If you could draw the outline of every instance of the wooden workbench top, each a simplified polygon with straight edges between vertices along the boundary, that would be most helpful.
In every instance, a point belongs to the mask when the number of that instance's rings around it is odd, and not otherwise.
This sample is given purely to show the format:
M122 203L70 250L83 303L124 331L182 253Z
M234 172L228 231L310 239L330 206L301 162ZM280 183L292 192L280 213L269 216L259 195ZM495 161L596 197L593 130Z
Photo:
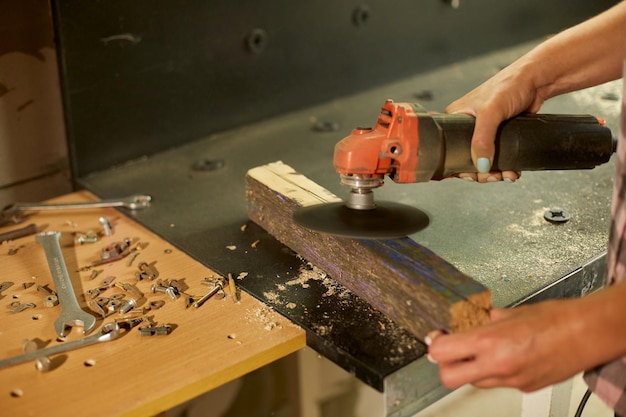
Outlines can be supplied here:
M86 291L98 288L106 277L115 277L114 283L134 283L145 295L144 309L153 301L163 300L163 307L144 313L157 325L172 324L174 329L169 335L143 336L135 326L115 340L52 356L52 368L47 372L38 372L33 361L0 370L0 402L3 415L20 416L63 416L80 414L94 416L148 416L160 413L306 346L304 331L243 291L239 303L235 302L227 285L223 299L212 298L199 308L187 307L184 296L172 301L167 294L151 293L150 288L159 279L176 279L189 287L184 292L197 297L205 294L210 287L200 283L205 278L218 276L214 272L191 258L115 209L104 208L57 211L40 211L19 225L0 228L0 234L35 222L42 231L61 231L64 243L75 241L77 234L103 231L98 218L104 215L112 222L114 233L110 236L101 236L97 242L63 246L63 254L80 303L88 311ZM11 286L0 293L0 358L22 354L23 339L37 339L48 347L59 344L53 325L61 306L47 307L43 303L45 295L36 289L41 284L54 288L42 246L31 235L0 244L0 282L13 282ZM100 259L102 247L131 238L138 255L90 268L91 261ZM137 281L136 274L140 262L146 262L158 271L158 279ZM63 196L54 202L95 200L93 195L83 191ZM111 313L104 319L93 311L98 320L94 334L103 324L124 317L118 312ZM14 302L37 305L17 313L11 311L10 304ZM119 294L130 296L119 287L102 290L103 297ZM74 327L67 337L67 341L83 338L81 327ZM235 277L242 271L231 271Z

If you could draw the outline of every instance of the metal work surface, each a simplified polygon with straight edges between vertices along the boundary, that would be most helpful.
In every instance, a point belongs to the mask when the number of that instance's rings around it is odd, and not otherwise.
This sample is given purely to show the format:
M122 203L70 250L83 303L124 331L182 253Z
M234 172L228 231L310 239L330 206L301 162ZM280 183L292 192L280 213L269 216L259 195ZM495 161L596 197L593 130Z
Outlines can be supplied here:
M394 326L332 281L311 274L305 263L253 224L248 224L245 206L244 177L247 170L279 159L340 196L346 195L332 166L333 145L354 127L373 125L384 100L417 101L431 110L442 111L447 104L496 72L537 43L531 42L424 73L368 91L214 135L176 148L81 178L82 184L102 197L143 193L153 196L151 208L134 213L135 218L206 265L223 274L247 273L239 285L307 329L309 344L377 389L383 389L383 379L423 355L425 348L413 338ZM511 305L528 298L573 272L604 252L607 238L613 163L588 171L524 173L518 183L478 184L456 179L421 184L399 185L389 181L375 194L378 200L390 200L413 205L429 213L431 222L428 228L410 236L491 289L496 306ZM589 113L604 117L612 130L616 133L621 84L614 83L550 100L541 111L557 113ZM572 218L564 224L553 224L543 219L544 211L551 208L566 209ZM565 281L562 285L574 285L563 293L570 297L586 292L591 285ZM321 121L323 126L339 125L336 131L317 131ZM602 274L595 274L592 284L597 287ZM218 165L216 170L198 169Z

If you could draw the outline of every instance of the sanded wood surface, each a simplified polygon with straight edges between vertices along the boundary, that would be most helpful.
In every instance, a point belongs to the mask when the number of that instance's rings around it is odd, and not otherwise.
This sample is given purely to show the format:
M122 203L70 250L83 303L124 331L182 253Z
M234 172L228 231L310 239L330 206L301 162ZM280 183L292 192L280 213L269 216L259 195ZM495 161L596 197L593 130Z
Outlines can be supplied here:
M114 235L102 238L96 243L63 247L63 254L77 294L82 294L99 286L104 278L115 275L115 282L136 283L148 301L163 300L164 307L145 313L157 324L172 324L175 328L170 335L142 336L136 327L118 339L51 357L53 369L45 373L37 372L33 361L0 370L0 402L3 416L63 416L78 415L101 416L149 416L158 414L306 346L303 330L244 292L239 303L235 303L227 287L224 299L211 298L200 308L187 308L184 299L171 300L166 294L152 294L149 287L157 281L137 280L135 275L139 262L146 262L156 269L159 279L178 279L188 286L187 293L198 297L210 289L200 281L216 274L116 210L111 208L39 213L27 219L47 231L57 230L63 232L63 242L71 241L74 232L100 231L99 216L107 216L114 224ZM44 307L44 295L36 290L38 284L53 286L43 249L32 235L0 244L0 282L10 281L14 284L0 294L0 354L2 358L21 354L23 339L38 339L50 346L59 344L53 326L61 307ZM100 273L91 279L92 269L78 271L99 258L102 247L128 237L142 244L136 259L129 265L130 258L95 267ZM54 201L79 201L96 199L86 191L65 196ZM16 313L10 312L9 305L14 301L37 304L35 308ZM67 341L82 338L82 328L78 327L70 331ZM103 320L99 318L96 331L105 323L122 317L118 312ZM103 291L102 296L125 292L117 287ZM0 232L5 232L23 225L0 228ZM78 297L85 310L90 311L83 298Z
M381 240L350 239L315 232L297 225L292 220L292 211L301 206L340 201L338 197L281 162L276 162L249 170L246 177L247 206L249 217L286 245L320 268L385 314L395 322L409 330L422 340L429 331L436 329L459 331L486 323L491 302L491 292L481 284L461 272L431 251L408 238Z

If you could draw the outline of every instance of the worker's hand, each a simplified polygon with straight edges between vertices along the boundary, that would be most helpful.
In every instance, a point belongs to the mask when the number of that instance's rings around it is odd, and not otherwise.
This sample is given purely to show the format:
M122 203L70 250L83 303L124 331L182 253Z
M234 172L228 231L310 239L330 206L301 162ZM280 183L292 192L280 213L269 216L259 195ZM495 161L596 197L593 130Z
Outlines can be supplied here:
M584 356L577 347L576 321L570 313L574 311L568 305L569 301L551 301L510 309L494 309L491 314L492 324L469 331L450 335L438 333L430 333L429 359L439 364L440 377L443 384L452 389L456 388L468 383L480 388L501 387L515 387L527 393L564 380L584 370L589 364L585 363Z
M458 176L468 180L483 182L493 182L503 180L513 182L518 179L521 173L513 171L491 171L495 150L494 143L498 127L502 122L523 112L536 113L540 108L544 100L538 93L531 76L531 72L522 61L517 61L501 71L490 79L464 96L450 104L446 109L445 113L464 113L476 117L475 129L472 140L471 153L473 161L478 173L463 173Z

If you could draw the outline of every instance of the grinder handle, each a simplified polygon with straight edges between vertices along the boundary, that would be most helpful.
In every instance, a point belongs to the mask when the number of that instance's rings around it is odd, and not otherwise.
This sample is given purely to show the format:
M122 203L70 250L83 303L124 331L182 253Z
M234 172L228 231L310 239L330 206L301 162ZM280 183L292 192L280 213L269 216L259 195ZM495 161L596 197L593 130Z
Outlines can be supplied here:
M495 141L495 154L492 163L492 171L521 171L591 169L609 160L616 147L616 142L610 130L596 117L588 115L523 114L503 122L499 127ZM460 173L477 172L471 158L470 147L476 119L472 116L460 114L428 114L423 117L431 117L439 132L441 153L436 171L432 173L431 179L436 180L446 178ZM430 133L422 132L422 122L418 125L421 149L422 141ZM432 128L433 123L424 123L424 129Z

